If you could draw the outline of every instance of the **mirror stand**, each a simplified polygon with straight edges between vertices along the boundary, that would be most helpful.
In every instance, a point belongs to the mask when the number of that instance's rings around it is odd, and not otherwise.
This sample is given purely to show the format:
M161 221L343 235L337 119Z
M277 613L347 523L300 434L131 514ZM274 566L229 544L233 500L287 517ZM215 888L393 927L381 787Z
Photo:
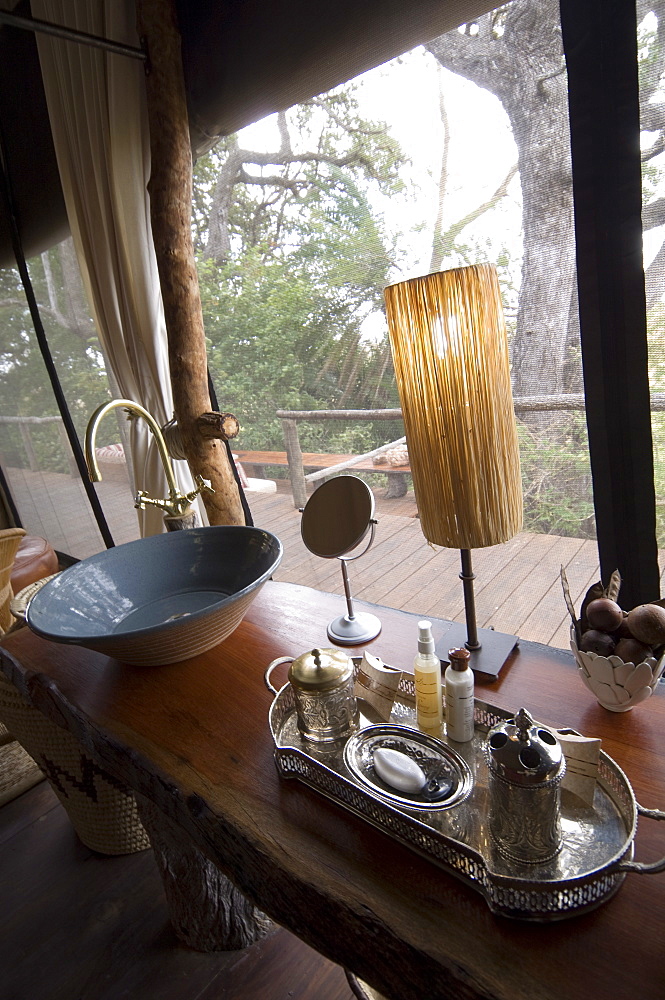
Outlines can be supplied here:
M369 641L377 636L381 630L381 621L375 616L368 613L354 613L347 568L347 564L365 554L374 540L375 522L372 520L370 539L363 552L353 556L338 556L341 565L347 609L347 613L336 618L328 625L327 632L329 639L341 644L354 645Z
M381 632L381 623L376 616L366 613L355 614L350 589L347 564L365 554L373 542L375 533L374 498L371 490L363 480L351 475L336 477L321 484L310 497L302 511L301 533L304 543L310 552L322 558L338 558L341 562L347 613L334 619L327 628L328 638L340 644L355 645L370 641ZM348 556L367 536L369 531L369 540L361 552Z

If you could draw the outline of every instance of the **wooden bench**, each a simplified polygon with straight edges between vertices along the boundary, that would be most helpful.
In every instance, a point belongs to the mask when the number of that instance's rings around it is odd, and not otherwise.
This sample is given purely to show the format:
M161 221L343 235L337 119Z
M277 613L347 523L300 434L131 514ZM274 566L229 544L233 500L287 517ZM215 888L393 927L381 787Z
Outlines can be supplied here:
M234 449L239 461L248 474L260 478L265 476L265 466L271 466L290 469L286 451L245 451ZM389 476L388 496L395 498L406 495L407 490L406 475L411 473L410 465L392 466L385 464L375 465L370 459L353 464L347 471L351 473L358 471L377 473L384 473ZM302 464L304 469L314 471L325 470L351 461L355 456L346 454L312 453L302 453Z

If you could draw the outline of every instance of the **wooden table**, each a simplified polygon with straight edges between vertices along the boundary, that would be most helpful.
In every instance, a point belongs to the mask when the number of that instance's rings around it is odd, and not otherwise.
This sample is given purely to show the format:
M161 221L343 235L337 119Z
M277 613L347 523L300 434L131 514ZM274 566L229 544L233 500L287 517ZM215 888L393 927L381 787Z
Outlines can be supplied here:
M481 896L443 871L299 783L277 778L267 717L271 697L264 686L263 671L271 659L326 644L325 626L342 609L343 599L298 586L271 582L266 585L238 630L215 650L185 663L156 668L132 668L81 648L52 645L24 629L4 638L1 664L4 672L38 709L75 734L99 765L153 803L169 827L178 830L228 875L249 900L331 959L352 970L394 1000L491 998L502 1000L592 1000L609 996L653 1000L665 997L665 875L628 875L616 896L595 911L553 924L532 924L493 916ZM665 697L662 691L631 712L617 716L600 708L578 678L571 654L524 641L493 684L479 685L479 696L511 712L524 704L541 722L603 737L603 747L624 768L642 806L665 807ZM415 615L381 608L382 633L368 646L388 663L410 668L417 634ZM636 853L639 860L654 861L665 853L663 824L641 818Z

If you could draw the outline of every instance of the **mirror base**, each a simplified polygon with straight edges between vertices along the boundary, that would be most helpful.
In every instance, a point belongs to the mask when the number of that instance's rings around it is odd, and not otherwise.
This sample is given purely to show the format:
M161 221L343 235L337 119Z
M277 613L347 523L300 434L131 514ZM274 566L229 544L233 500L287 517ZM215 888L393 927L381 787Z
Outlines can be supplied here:
M355 645L367 642L376 637L381 632L381 622L376 616L365 613L361 613L352 617L348 615L339 616L330 623L327 630L328 638L332 641L345 645Z

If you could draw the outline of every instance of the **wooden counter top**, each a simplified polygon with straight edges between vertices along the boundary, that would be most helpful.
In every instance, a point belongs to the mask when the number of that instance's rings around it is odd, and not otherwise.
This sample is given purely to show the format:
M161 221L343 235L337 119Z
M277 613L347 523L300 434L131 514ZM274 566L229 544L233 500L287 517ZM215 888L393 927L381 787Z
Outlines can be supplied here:
M220 647L183 663L160 667L131 667L81 648L47 643L25 628L2 639L0 666L31 703L57 723L69 729L103 768L155 803L260 908L327 956L350 969L395 1000L490 998L497 1000L591 1000L608 996L660 1000L665 996L665 875L628 875L616 896L597 910L552 924L534 924L493 916L482 897L445 872L297 782L278 778L267 717L272 697L262 681L265 668L278 655L297 655L316 645L328 646L326 624L344 609L344 598L293 585L268 582L240 626ZM612 714L599 707L578 677L571 653L522 642L493 684L478 684L478 697L513 712L523 704L541 722L603 738L603 748L623 767L642 806L665 809L665 697L663 690L627 714ZM417 615L356 603L379 614L383 632L366 647L392 665L410 670L417 641ZM641 818L635 851L638 860L653 861L665 855L665 824Z

